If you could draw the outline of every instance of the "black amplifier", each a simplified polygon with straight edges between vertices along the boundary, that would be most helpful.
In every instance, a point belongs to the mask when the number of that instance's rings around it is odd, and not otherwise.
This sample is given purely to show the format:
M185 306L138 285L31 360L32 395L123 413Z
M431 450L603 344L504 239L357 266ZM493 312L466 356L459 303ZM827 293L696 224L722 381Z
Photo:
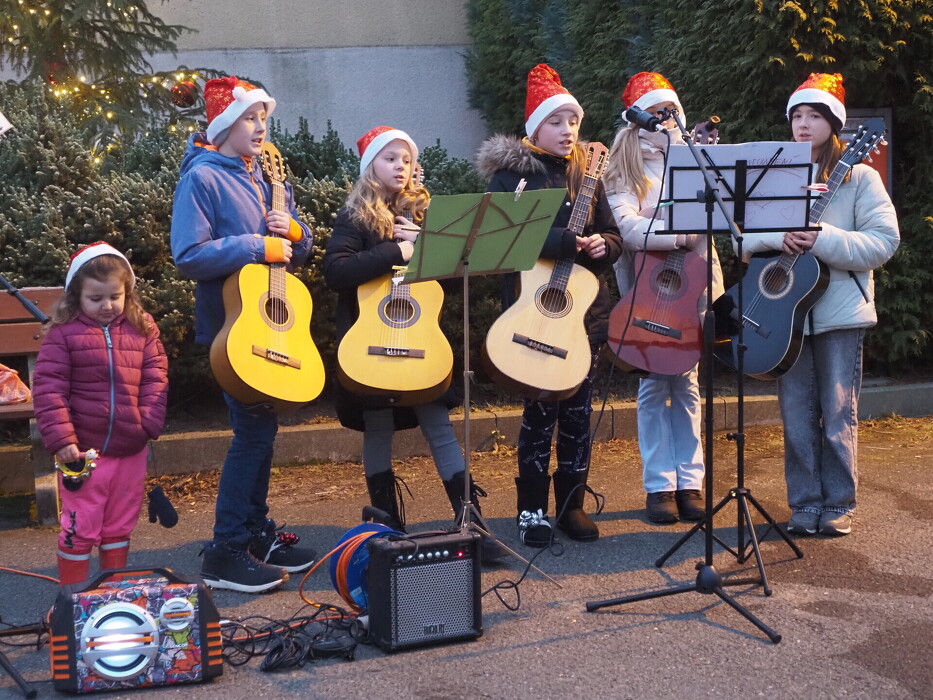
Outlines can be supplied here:
M471 531L450 533L428 533L411 535L404 539L372 538L368 540L369 562L366 576L367 580L371 637L377 646L386 651L477 638L483 634L480 587L480 535Z

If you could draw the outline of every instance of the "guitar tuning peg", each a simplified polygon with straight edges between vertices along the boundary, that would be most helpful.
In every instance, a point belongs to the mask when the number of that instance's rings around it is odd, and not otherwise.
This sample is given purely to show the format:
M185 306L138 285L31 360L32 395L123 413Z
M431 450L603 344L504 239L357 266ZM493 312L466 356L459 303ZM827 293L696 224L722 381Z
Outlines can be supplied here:
M888 145L888 143L885 139L881 139L879 142L879 145L886 146Z
M866 160L870 163L873 163L873 159L872 159L871 155L867 155L865 159Z

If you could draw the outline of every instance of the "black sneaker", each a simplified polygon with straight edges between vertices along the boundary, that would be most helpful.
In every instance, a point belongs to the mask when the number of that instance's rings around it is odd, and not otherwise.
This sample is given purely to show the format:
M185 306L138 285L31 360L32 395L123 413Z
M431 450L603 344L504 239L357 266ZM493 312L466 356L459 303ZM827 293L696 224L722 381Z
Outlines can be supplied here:
M648 493L646 499L646 508L649 521L659 524L668 524L678 522L678 513L674 491L664 491Z
M262 563L247 551L223 543L211 543L202 550L201 577L208 586L248 593L257 593L269 590L281 585L289 578L289 574L281 568Z
M288 572L294 573L304 571L310 568L316 561L316 552L309 548L303 548L295 546L299 541L299 536L293 533L284 532L276 528L275 522L268 518L263 525L253 532L249 544L249 552L261 561L272 566L281 568Z

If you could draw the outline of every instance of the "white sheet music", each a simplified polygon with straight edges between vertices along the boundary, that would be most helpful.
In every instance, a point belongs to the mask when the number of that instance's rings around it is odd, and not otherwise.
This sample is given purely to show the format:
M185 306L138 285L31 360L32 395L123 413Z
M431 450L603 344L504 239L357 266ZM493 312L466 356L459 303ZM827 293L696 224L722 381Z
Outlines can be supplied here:
M818 194L808 194L806 187L812 184L812 170L810 166L810 143L782 142L751 142L740 144L721 144L697 146L730 216L735 218L735 198L736 165L738 161L746 161L745 210L744 224L738 222L744 232L780 231L801 229L807 226L809 207ZM687 145L675 145L670 148L665 197L674 201L664 208L667 227L672 232L705 232L707 228L706 204L697 197L706 189L703 177ZM726 221L718 207L713 208L713 231L728 232Z

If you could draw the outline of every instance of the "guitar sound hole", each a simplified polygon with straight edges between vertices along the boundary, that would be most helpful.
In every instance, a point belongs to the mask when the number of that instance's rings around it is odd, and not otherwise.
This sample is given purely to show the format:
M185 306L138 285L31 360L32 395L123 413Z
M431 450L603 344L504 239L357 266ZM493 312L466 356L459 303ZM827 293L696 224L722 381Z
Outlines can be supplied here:
M763 282L762 287L765 292L771 295L779 295L788 287L789 277L785 270L777 266L773 266L767 270L763 276Z
M546 287L539 291L537 302L540 309L545 313L552 316L563 316L570 310L570 298L564 290Z
M659 293L669 296L675 296L680 290L682 286L682 281L680 276L676 271L664 269L657 275L657 285Z
M266 317L273 323L279 325L283 325L288 321L289 317L288 307L285 300L281 298L274 298L270 297L266 299L264 309Z
M412 304L407 299L392 299L385 306L385 315L392 323L399 324L403 324L412 320L415 314L415 310Z

